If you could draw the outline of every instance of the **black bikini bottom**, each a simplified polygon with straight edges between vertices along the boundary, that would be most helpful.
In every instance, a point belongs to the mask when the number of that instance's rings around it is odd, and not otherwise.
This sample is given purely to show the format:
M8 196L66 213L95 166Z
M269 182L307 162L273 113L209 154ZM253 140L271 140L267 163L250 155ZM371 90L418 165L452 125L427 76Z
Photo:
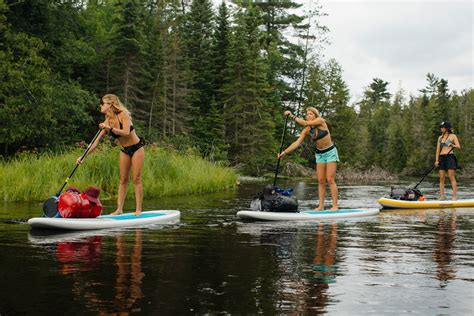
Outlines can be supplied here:
M125 147L122 148L121 151L130 156L131 157L132 157L134 153L145 145L145 141L142 137L138 137L140 138L139 142L133 145Z

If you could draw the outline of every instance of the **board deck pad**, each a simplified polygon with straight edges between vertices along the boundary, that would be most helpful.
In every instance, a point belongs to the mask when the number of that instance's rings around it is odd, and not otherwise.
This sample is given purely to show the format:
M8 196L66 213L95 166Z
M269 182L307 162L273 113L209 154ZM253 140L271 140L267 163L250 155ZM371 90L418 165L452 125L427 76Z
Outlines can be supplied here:
M365 210L355 209L340 209L336 211L329 210L315 211L317 210L311 211L302 211L299 213L312 214L322 214L337 213L341 213L350 214L359 212L363 212Z
M142 218L145 218L158 217L166 215L166 213L152 213L144 212L137 216L133 214L135 213L129 213L114 215L102 215L97 217L97 219L103 219L122 220L134 220Z

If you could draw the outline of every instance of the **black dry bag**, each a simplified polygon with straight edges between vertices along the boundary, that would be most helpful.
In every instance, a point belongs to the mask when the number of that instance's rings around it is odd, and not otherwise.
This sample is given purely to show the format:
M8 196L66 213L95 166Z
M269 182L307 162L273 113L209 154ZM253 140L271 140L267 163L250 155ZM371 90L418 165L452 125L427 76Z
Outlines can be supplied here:
M416 189L408 188L410 189L392 187L391 188L390 198L400 200L415 201L420 200L418 199L424 195L419 191L421 190Z
M287 196L277 193L272 197L270 199L265 197L262 193L258 193L251 202L250 207L253 211L279 212L298 212L298 202L296 196Z

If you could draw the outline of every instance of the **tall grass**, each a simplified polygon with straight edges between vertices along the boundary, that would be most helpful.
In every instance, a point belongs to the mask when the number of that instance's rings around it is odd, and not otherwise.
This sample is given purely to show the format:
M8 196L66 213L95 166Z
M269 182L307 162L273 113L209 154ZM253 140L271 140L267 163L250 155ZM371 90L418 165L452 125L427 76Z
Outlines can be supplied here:
M210 162L192 154L185 154L169 151L152 145L146 147L145 162L142 177L145 198L215 192L234 188L238 176L233 169ZM4 201L24 201L45 200L56 193L74 167L76 159L82 155L82 149L76 149L60 154L22 154L9 161L0 161L0 194ZM94 185L100 187L102 191L100 198L104 200L113 198L117 195L119 180L119 166L118 162L119 150L103 144L79 166L72 178L68 183L82 189L90 185ZM133 185L131 181L126 195L133 196Z

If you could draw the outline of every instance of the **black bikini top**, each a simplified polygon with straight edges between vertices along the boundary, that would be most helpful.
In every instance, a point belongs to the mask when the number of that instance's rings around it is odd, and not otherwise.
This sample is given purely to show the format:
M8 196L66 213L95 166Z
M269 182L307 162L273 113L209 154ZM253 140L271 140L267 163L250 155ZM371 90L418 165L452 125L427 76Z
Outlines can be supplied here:
M310 129L310 135L314 141L316 141L323 138L324 137L329 134L328 130L322 130L316 127L316 128L311 126ZM315 136L315 129L317 130L317 134Z
M113 134L112 128L109 133L110 133L110 134L113 138L117 138L121 137L121 136L114 133ZM130 127L130 131L131 133L134 129L134 127L132 124ZM120 121L119 124L120 129L124 128L123 127L122 123Z

